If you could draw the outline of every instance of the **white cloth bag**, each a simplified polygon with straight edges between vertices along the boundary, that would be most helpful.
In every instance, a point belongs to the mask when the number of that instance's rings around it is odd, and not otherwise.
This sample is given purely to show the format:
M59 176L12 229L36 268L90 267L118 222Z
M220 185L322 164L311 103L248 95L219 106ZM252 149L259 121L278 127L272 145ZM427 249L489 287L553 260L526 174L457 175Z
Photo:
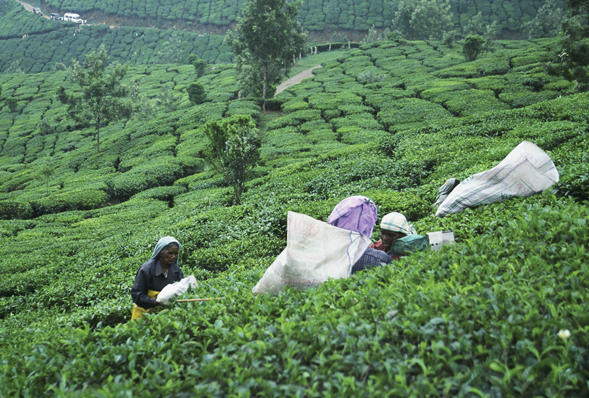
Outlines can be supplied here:
M267 293L276 294L287 285L299 290L318 285L330 278L349 278L352 267L372 242L357 232L335 227L306 215L288 211L287 230L287 246L267 270L259 282L251 291L255 294L262 294Z
M157 296L157 302L161 303L165 305L169 304L170 300L176 297L180 296L186 292L191 288L193 289L199 286L195 278L192 274L191 276L184 278L179 281L172 284L166 285Z
M505 157L500 164L489 170L470 176L456 187L441 204L436 212L436 216L443 217L448 214L461 212L467 207L475 207L480 205L503 201L510 198L530 196L543 191L559 181L559 174L553 162L545 152L531 142L523 141Z

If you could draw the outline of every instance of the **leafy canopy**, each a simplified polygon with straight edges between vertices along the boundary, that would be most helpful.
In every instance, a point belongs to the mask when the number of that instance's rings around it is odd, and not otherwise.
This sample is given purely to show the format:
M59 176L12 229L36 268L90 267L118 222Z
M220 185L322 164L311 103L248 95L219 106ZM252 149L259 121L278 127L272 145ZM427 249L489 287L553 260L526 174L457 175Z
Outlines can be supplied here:
M291 2L284 0L250 0L246 4L235 31L228 33L227 40L236 55L236 67L239 77L241 86L245 94L261 95L263 102L262 109L265 111L265 101L267 97L269 87L277 85L281 80L283 76L287 76L291 69L293 57L303 51L306 37L298 20L300 6L302 2L298 0Z
M67 106L68 115L77 122L84 124L93 122L96 129L97 145L97 152L100 152L100 127L118 119L130 117L133 109L132 102L128 97L130 93L130 88L121 82L127 71L128 65L123 66L117 63L109 68L108 63L108 56L103 44L99 50L86 55L83 66L76 60L70 69L70 79L80 87L81 91L67 92L62 84L57 88L57 99Z
M483 50L483 48L485 41L481 36L477 35L470 35L465 38L463 46L463 53L465 57L469 61L474 61Z
M223 174L226 183L234 188L235 204L239 205L244 188L244 184L253 176L253 168L259 163L260 155L261 137L251 116L247 115L236 115L222 120L207 123L204 128L210 142L206 152L206 159L214 170Z
M204 102L206 98L206 93L204 88L202 84L198 83L191 83L188 88L187 91L189 98L189 100L195 104L200 104Z
M559 49L555 61L547 65L548 72L553 75L561 76L572 82L576 82L579 91L585 91L589 90L589 0L567 0L566 2L569 6L570 17L565 19L562 24L562 32Z
M444 33L452 28L453 24L450 8L449 0L402 0L399 4L394 21L395 27L399 29L405 36L414 39L442 38Z

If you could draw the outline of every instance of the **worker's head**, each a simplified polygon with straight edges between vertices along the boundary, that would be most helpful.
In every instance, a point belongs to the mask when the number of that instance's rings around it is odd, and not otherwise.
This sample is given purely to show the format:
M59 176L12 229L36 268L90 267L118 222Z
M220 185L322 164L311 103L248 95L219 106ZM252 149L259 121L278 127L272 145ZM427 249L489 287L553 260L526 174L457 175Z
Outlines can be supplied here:
M381 235L384 251L386 252L390 251L392 245L395 241L408 235L412 235L416 234L414 227L408 223L404 215L397 212L392 212L383 217L380 225L381 231Z
M165 236L160 239L157 243L151 256L150 260L159 259L160 263L164 266L168 266L176 262L178 258L178 254L182 247L179 241L174 238L170 236ZM170 263L166 262L173 256L173 261Z
M160 251L159 256L159 260L162 267L168 267L177 261L179 252L179 246L176 242L172 242L166 246Z

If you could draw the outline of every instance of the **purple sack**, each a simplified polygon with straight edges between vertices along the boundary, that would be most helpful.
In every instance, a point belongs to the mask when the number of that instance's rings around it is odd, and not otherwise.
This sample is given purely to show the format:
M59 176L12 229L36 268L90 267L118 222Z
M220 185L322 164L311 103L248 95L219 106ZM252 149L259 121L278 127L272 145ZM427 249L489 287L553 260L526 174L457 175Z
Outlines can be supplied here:
M372 235L373 228L377 220L377 208L373 201L364 196L352 196L341 201L334 209L327 220L328 224L344 229L355 231L370 239Z

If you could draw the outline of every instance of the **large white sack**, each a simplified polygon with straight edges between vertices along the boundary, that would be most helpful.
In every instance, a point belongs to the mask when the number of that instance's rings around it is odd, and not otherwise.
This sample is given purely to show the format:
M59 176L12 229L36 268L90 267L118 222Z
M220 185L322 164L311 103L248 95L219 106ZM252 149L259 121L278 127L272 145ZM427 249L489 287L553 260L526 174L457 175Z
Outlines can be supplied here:
M498 165L491 169L469 177L457 186L440 205L436 213L437 217L443 217L447 214L460 212L467 207L473 207L502 201L514 197L530 196L543 191L559 181L559 174L553 162L545 152L531 142L523 141Z
M267 270L259 282L251 291L256 294L272 293L276 294L287 285L299 289L303 289L318 285L330 278L349 278L353 266L372 242L357 232L335 227L306 215L288 211L287 230L287 246Z

